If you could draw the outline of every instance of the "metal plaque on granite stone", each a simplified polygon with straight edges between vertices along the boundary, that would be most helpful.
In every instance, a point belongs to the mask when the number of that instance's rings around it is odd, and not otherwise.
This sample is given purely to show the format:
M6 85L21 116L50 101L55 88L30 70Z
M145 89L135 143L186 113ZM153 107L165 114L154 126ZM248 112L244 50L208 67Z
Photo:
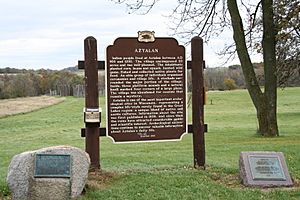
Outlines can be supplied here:
M253 180L286 180L282 166L278 155L272 156L250 156L252 155L248 156L250 167L251 172Z
M288 169L284 156L282 152L273 152L262 151L258 152L240 152L240 177L243 184L247 186L270 187L293 186L293 182L289 174Z
M45 178L70 178L71 172L70 167L71 169L71 160L70 155L60 154L36 154L35 161L35 172L34 177L40 178L44 177Z

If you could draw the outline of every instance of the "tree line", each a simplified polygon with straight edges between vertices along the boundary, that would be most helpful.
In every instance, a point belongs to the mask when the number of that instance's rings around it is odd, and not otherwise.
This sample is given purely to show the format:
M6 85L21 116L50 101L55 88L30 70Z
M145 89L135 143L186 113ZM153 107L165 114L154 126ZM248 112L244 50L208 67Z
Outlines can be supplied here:
M76 85L84 84L83 76L64 70L59 71L51 70L46 70L42 69L34 71L35 70L28 70L22 69L22 70L11 68L0 69L0 99L4 99L21 97L34 96L49 94L53 92L58 95L67 96L62 94L61 93L67 88L69 92L68 93L69 96L72 87Z
M245 80L242 69L240 65L232 65L228 67L208 68L204 70L204 76L206 89L207 91L212 90L221 90L219 91L227 90L242 89L246 89L246 85ZM300 86L300 72L297 72L285 79L283 86L281 79L278 79L278 86L285 87L291 87ZM263 63L253 63L255 72L258 82L259 86L263 87L265 82L264 71L264 67ZM191 78L191 74L192 73L188 72L188 91L191 91L192 87Z
M84 82L83 71L82 73L78 71L77 67L72 67L60 71L40 69L35 71L31 70L8 68L4 68L0 69L0 99L6 99L11 98L32 96L47 95L74 96L84 96ZM210 68L205 69L204 74L206 90L224 90L245 89L246 85L241 66L239 65L232 65L228 67ZM254 63L255 71L258 82L260 86L264 85L264 68L263 63ZM288 78L285 82L285 86L289 87L294 86L300 86L300 74L298 72ZM98 73L99 81L98 83L99 87L99 95L105 95L105 76L104 71ZM190 92L192 88L191 77L191 71L188 71L187 82L188 91ZM277 85L281 85L280 79Z

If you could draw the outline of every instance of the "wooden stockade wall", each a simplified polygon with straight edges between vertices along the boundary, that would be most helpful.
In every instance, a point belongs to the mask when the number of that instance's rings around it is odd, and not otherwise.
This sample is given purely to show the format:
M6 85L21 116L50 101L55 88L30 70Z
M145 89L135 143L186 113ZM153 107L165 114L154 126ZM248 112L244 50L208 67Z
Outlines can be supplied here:
M73 87L70 85L56 85L54 90L51 90L50 88L49 95L52 96L73 96Z
M59 85L55 87L57 89L51 90L49 91L49 95L52 96L68 96L81 97L85 97L85 86L80 84L78 85L73 86L71 85ZM105 91L102 86L98 91L99 92L99 96L103 96L105 95Z
M83 85L75 85L77 86L73 86L73 96L76 97L84 97L85 95L85 86Z

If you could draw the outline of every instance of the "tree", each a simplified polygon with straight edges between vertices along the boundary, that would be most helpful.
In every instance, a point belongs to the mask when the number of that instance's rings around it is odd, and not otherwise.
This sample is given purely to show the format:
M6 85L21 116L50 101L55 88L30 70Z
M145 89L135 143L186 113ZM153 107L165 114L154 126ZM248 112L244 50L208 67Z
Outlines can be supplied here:
M228 69L228 76L235 81L236 86L239 88L245 88L245 82L242 70L240 65L233 65L228 67L229 71Z
M264 93L260 88L254 71L254 67L250 58L245 38L245 34L242 21L236 0L228 0L227 3L230 15L231 15L232 26L234 34L234 39L238 56L242 67L245 78L247 88L253 103L256 109L259 126L259 131L262 135L269 136L274 136L279 135L277 121L277 88L276 65L275 40L275 30L273 8L273 0L262 0L263 26L263 36L262 40L263 54L264 66L265 86Z
M205 84L207 89L216 90L223 90L225 89L224 80L227 76L228 78L228 68L207 68L204 73L205 80Z
M299 50L300 42L300 2L293 0L275 0L276 7L275 8L275 21L277 34L276 37L277 44L276 48L277 62L278 69L277 70L278 78L278 82L280 86L284 86L289 84L289 81L295 81L300 75L300 48Z
M224 86L226 90L233 90L237 88L237 87L234 80L230 78L225 78L224 81Z
M176 35L186 39L194 35L198 35L203 37L206 42L212 37L219 34L227 27L231 27L233 31L234 44L226 46L223 52L231 54L237 53L245 79L246 86L257 112L257 117L259 126L257 131L264 136L279 136L277 121L277 75L276 50L276 43L280 39L277 37L280 32L277 25L281 22L290 21L292 18L284 17L276 22L273 7L283 9L286 2L294 2L291 0L284 0L283 5L279 5L279 0L264 0L253 2L241 0L239 4L234 0L227 0L227 5L225 0L206 0L202 1L192 0L177 0L178 4L174 9L172 16L175 25L172 29ZM259 86L252 61L250 57L250 52L262 50L264 65L264 92ZM125 3L132 13L140 10L147 14L159 0L143 1L145 0L113 0L118 3ZM299 1L288 7L293 14L293 18L297 18L300 14L298 13ZM246 17L242 18L239 11L246 13ZM299 29L299 23L297 25Z

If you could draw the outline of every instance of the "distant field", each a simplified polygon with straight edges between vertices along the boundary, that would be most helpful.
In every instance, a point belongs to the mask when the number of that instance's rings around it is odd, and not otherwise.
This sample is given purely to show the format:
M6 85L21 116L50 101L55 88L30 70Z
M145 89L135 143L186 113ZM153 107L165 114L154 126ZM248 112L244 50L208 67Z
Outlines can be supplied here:
M65 100L65 98L60 98L48 96L40 96L38 97L29 97L10 99L0 100L0 118L6 116L13 115L21 113L25 113L49 106L59 103Z
M181 142L170 142L123 144L113 144L111 139L101 137L101 166L103 170L101 174L90 176L88 187L85 195L79 199L143 199L147 200L156 199L166 200L170 199L211 199L230 200L234 199L253 200L261 199L265 200L300 199L300 88L287 88L278 92L278 119L280 131L280 137L270 138L264 138L256 133L257 128L256 113L246 90L241 90L218 92L207 92L207 104L205 108L205 121L208 125L208 132L205 137L206 143L206 170L197 170L193 168L192 138L190 134L184 136ZM0 198L8 199L9 192L5 180L8 166L11 159L14 155L24 151L57 145L71 145L84 149L84 138L80 138L80 128L84 127L82 109L84 105L84 99L69 97L62 103L25 114L0 118ZM284 153L290 173L296 183L295 187L289 188L266 189L246 188L240 184L238 159L240 151L280 151ZM104 97L100 97L100 106L104 109ZM101 126L105 126L105 108L102 116L103 122Z

